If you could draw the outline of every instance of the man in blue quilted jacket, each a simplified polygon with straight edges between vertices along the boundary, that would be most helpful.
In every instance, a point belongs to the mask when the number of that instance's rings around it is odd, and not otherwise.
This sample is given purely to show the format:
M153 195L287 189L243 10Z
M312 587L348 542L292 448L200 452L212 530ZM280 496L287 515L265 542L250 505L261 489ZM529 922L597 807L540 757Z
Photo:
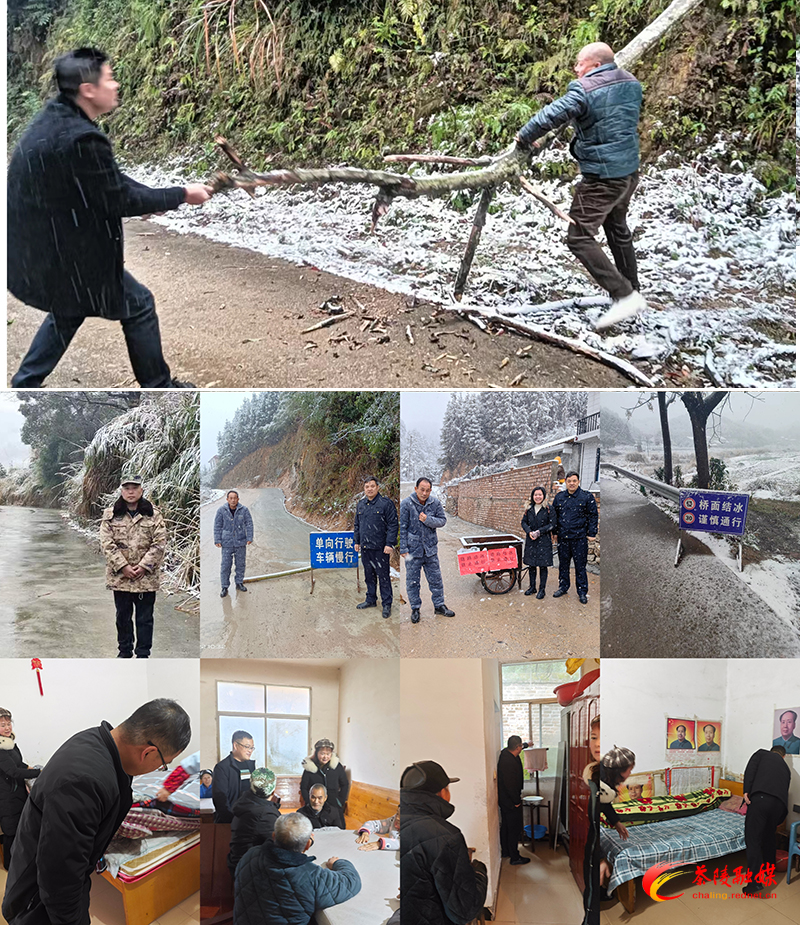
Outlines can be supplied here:
M220 576L221 586L220 597L225 598L228 594L232 564L235 562L235 585L238 592L247 592L244 582L246 563L246 547L252 544L254 537L254 528L251 514L245 506L239 503L238 491L230 490L227 494L226 502L216 512L214 526L214 541L216 546L222 549Z
M308 925L315 912L348 901L362 890L360 876L350 861L333 857L321 865L314 864L315 858L305 854L314 844L311 821L304 815L293 813L280 817L275 823L273 840L252 848L242 857L236 869L235 884L234 925Z
M517 143L527 149L548 132L568 123L573 125L575 135L569 149L580 165L582 178L575 191L570 214L575 223L569 226L567 245L597 283L612 296L613 306L594 325L600 331L634 316L648 307L639 292L636 258L631 233L627 225L627 210L639 180L639 150L638 125L643 89L634 76L616 65L612 49L606 43L592 43L578 53L574 70L579 79L571 81L566 94L543 108L516 135ZM603 226L614 261L609 260L594 237Z

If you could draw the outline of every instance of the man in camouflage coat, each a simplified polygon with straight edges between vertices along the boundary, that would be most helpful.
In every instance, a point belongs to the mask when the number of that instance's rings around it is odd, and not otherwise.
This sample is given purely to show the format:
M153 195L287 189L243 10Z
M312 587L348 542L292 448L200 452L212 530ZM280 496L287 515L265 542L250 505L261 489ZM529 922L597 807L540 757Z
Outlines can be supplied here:
M135 650L136 658L148 658L151 652L154 619L153 614L156 592L160 587L160 568L164 558L167 538L165 521L159 510L143 497L142 475L132 475L122 478L120 497L113 506L104 510L100 528L100 544L107 561L106 587L114 592L119 658L132 658ZM134 650L133 614L135 609L136 645Z

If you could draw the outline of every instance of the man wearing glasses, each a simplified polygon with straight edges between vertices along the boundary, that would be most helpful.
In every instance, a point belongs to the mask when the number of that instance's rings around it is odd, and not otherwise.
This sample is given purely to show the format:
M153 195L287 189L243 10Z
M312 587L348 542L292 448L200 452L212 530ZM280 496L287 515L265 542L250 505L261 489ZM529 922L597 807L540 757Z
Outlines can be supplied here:
M89 904L92 872L132 805L132 777L163 769L186 749L191 737L190 718L173 700L159 699L147 702L116 728L104 721L99 726L77 733L56 751L37 780L20 818L1 912L9 925L43 925L47 923L71 923L89 925Z
M250 776L256 765L252 757L255 747L252 736L244 730L233 732L231 752L215 766L213 773L214 785L212 795L215 810L214 823L230 823L233 819L232 809L239 796L250 788Z

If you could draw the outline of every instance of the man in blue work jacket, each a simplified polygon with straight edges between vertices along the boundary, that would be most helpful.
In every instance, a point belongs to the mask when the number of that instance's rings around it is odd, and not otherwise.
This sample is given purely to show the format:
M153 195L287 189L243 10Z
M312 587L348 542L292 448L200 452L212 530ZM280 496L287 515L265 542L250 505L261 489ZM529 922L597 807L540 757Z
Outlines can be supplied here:
M395 504L389 499L380 494L378 480L373 476L368 476L364 482L364 497L359 500L354 519L354 548L361 555L367 588L365 600L357 605L357 609L377 607L377 590L379 581L383 618L390 617L393 598L390 576L390 557L398 535L398 518Z
M567 246L601 288L608 291L613 301L612 307L595 324L596 330L604 329L634 316L648 307L639 292L636 257L627 220L627 210L639 180L639 149L638 126L642 97L641 85L634 76L616 65L612 49L606 43L591 43L578 53L574 70L579 78L570 82L566 94L541 109L516 135L517 144L528 149L550 131L570 122L576 132L569 149L580 165L582 179L575 189L570 215L574 222L568 229ZM594 237L603 226L614 261L609 260Z
M253 543L254 531L252 518L248 509L239 502L238 491L232 490L227 493L226 503L217 509L214 525L214 544L222 549L220 577L221 583L220 597L225 598L228 593L232 565L235 561L235 585L238 592L247 592L244 584L246 561L246 547Z
M594 495L580 488L579 474L575 471L571 471L566 474L566 490L560 492L555 496L552 506L555 521L552 532L558 536L559 578L559 588L553 595L557 598L567 594L570 586L570 559L575 562L575 581L579 600L583 604L587 604L588 582L586 566L588 555L588 539L596 537L598 526L598 510Z
M420 585L421 569L425 572L436 614L452 617L456 614L445 605L443 583L438 557L438 541L437 530L446 524L446 517L440 501L431 495L432 483L428 478L419 478L414 491L400 503L400 554L405 560L407 593L412 611L411 617L412 623L419 623L421 606Z

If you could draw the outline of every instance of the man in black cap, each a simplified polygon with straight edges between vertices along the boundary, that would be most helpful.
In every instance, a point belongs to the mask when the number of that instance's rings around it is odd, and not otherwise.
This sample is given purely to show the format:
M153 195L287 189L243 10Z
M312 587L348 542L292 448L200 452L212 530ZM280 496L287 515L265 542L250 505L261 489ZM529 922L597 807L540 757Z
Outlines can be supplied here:
M749 895L760 893L768 883L764 866L771 865L773 874L776 861L776 829L787 816L788 800L791 771L785 760L786 750L781 746L773 746L770 751L761 748L752 755L746 767L743 784L743 797L748 807L745 819L745 837L747 865L751 880L742 891Z
M520 856L518 847L523 828L522 790L524 783L524 776L520 755L523 749L523 741L519 736L513 735L508 739L506 748L501 751L497 767L498 802L501 814L500 837L502 857L509 857L511 865L522 865L530 862L530 858Z
M461 831L446 820L456 811L450 800L449 785L460 779L448 777L441 765L433 761L419 761L406 768L401 779L400 841L401 845L401 892L403 899L403 920L428 925L465 925L473 920L484 906L488 881L485 864L472 859Z

